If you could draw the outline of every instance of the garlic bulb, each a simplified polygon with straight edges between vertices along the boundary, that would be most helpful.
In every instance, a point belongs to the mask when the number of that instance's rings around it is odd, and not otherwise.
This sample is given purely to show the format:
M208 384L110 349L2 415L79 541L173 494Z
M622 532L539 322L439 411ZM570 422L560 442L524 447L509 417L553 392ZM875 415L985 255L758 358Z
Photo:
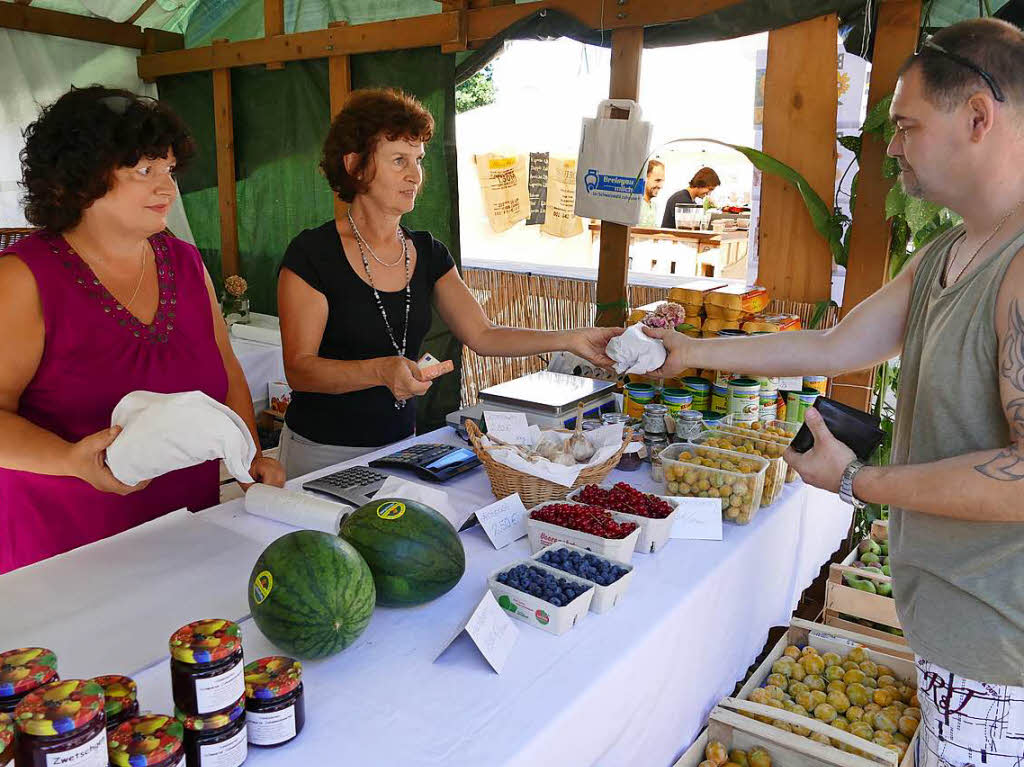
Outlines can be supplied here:
M592 458L596 451L594 447L582 430L583 418L583 411L581 406L577 413L575 433L567 440L568 449L577 463L586 463Z
M535 454L547 460L552 461L562 449L562 445L560 441L550 433L544 433L532 450Z
M567 466L575 466L577 462L569 447L569 441L567 440L563 447L552 460L556 464Z

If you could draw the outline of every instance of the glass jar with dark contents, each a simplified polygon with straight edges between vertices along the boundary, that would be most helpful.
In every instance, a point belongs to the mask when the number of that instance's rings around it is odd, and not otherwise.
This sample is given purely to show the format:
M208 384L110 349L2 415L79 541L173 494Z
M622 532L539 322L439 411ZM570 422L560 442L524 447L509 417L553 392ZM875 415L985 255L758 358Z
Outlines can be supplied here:
M10 650L0 653L0 713L13 714L18 703L29 693L41 686L58 679L56 655L48 649L35 647Z
M187 767L238 767L244 763L247 757L246 699L244 695L228 709L206 716L196 716L188 715L176 708L175 717L184 727L183 741Z
M48 767L57 764L79 767L107 767L108 760L103 691L98 684L90 680L64 680L52 682L39 688L25 697L16 708L14 718L18 733L15 749L15 759L18 767Z
M111 767L185 767L184 741L184 727L182 722L173 717L165 715L148 715L128 719L108 734L108 748L109 760Z
M108 732L112 731L125 721L139 715L139 704L137 698L137 685L131 678L120 675L106 675L97 677L93 680L102 687L104 692L106 724Z
M14 757L14 740L15 728L14 723L10 715L6 713L0 713L0 767L4 767L10 763Z
M188 716L203 716L227 709L245 695L243 652L239 627L234 622L222 619L209 619L190 623L173 634L170 640L172 693L175 706Z
M245 670L246 696L246 715L249 744L261 747L277 747L292 740L302 731L305 721L304 690L302 682L302 666L297 660L282 656L270 656L246 665Z

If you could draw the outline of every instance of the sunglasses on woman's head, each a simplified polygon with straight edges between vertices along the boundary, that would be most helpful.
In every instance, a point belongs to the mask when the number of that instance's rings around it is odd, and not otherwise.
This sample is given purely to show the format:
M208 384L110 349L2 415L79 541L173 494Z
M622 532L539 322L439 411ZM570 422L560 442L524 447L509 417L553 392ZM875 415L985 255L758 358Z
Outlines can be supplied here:
M928 52L933 52L945 57L954 62L973 71L982 78L991 90L996 101L1005 103L1006 97L992 75L968 59L950 51L941 45L929 38L924 40L914 56L916 58Z

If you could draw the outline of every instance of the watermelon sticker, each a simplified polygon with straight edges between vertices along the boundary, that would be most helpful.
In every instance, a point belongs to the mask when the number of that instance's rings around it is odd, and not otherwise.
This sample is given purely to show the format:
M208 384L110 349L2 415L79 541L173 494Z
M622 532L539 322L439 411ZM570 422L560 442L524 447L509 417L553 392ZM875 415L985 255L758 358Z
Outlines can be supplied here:
M252 586L253 594L253 598L256 604L262 604L269 595L273 587L273 576L269 571L265 570L259 573L254 579Z
M389 501L379 505L376 511L377 516L383 519L390 520L398 519L405 513L406 509L405 504L397 501Z
M550 619L549 615L542 609L538 609L535 613L535 616L538 622L543 625L547 625L549 623Z

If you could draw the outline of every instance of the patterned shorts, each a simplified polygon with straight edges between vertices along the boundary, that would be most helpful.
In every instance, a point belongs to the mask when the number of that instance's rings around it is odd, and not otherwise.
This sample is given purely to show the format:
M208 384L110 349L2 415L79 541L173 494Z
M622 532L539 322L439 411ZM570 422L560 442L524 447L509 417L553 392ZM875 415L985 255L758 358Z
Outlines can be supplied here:
M916 753L918 767L1024 767L1024 688L994 685L973 681L956 675L918 656L918 695L922 716Z

